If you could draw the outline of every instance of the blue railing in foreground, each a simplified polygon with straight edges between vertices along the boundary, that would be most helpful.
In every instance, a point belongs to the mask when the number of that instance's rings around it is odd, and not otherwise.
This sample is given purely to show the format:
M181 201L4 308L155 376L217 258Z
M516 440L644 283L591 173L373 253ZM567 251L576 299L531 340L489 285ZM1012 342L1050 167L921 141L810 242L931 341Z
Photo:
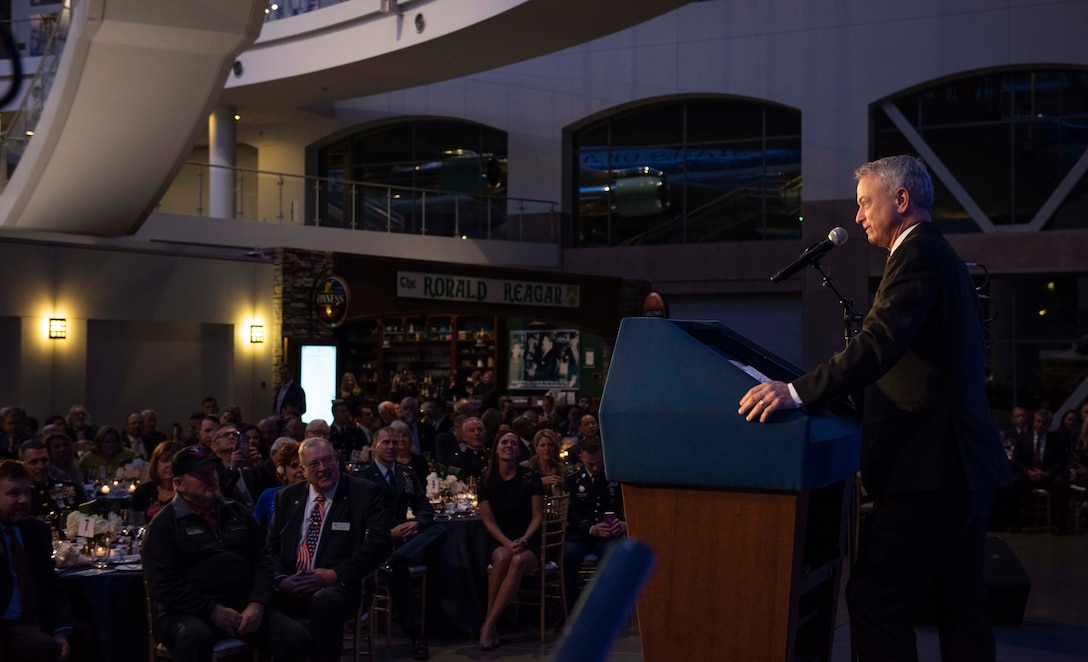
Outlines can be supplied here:
M655 564L655 555L647 545L636 540L626 540L615 544L605 556L574 610L567 628L550 657L551 662L604 662L608 657L628 618Z

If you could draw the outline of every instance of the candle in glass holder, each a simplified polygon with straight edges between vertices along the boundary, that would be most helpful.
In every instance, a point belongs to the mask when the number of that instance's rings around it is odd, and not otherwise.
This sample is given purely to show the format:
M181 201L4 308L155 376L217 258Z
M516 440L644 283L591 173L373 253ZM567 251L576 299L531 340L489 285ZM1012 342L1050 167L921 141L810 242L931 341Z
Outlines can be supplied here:
M136 485L133 481L133 483L130 483L128 491L133 494L136 490Z
M107 484L103 484L100 489L102 494L108 494L110 491L110 486Z

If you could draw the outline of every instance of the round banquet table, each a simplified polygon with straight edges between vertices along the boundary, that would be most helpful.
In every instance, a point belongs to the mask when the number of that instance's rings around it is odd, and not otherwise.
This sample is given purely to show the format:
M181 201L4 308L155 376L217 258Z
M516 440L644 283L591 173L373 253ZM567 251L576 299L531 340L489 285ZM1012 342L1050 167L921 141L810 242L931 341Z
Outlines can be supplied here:
M111 567L105 569L83 568L61 572L58 576L60 588L66 592L77 622L85 624L91 628L97 641L97 650L88 655L89 659L111 662L117 660L146 660L148 650L147 621L142 571L138 569L121 569Z
M481 520L476 516L435 520L449 532L439 555L439 567L428 570L428 592L430 596L427 623L428 630L447 628L453 632L473 638L477 637L487 606L487 581L486 568L491 559L488 550L489 536Z

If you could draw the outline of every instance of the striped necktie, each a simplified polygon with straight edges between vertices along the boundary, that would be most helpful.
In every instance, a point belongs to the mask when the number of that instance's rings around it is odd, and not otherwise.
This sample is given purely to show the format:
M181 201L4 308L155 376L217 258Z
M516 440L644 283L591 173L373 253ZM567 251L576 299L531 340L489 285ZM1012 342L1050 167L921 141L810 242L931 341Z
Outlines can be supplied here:
M32 572L24 549L18 538L14 527L5 527L11 551L12 570L14 570L21 599L21 622L28 624L36 624L38 620L38 605L36 589L34 584Z
M323 495L318 495L311 511L305 539L301 542L297 562L296 571L312 570L314 566L314 561L324 515L324 506L326 499Z

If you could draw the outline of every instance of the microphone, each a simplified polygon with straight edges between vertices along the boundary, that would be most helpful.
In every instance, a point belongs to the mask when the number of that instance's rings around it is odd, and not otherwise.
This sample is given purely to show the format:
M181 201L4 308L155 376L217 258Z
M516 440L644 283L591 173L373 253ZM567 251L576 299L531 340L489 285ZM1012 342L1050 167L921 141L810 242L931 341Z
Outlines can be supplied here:
M777 283L793 275L803 268L817 261L833 248L845 244L848 238L846 230L841 227L836 227L830 231L826 239L811 246L792 262L769 279L773 282Z

